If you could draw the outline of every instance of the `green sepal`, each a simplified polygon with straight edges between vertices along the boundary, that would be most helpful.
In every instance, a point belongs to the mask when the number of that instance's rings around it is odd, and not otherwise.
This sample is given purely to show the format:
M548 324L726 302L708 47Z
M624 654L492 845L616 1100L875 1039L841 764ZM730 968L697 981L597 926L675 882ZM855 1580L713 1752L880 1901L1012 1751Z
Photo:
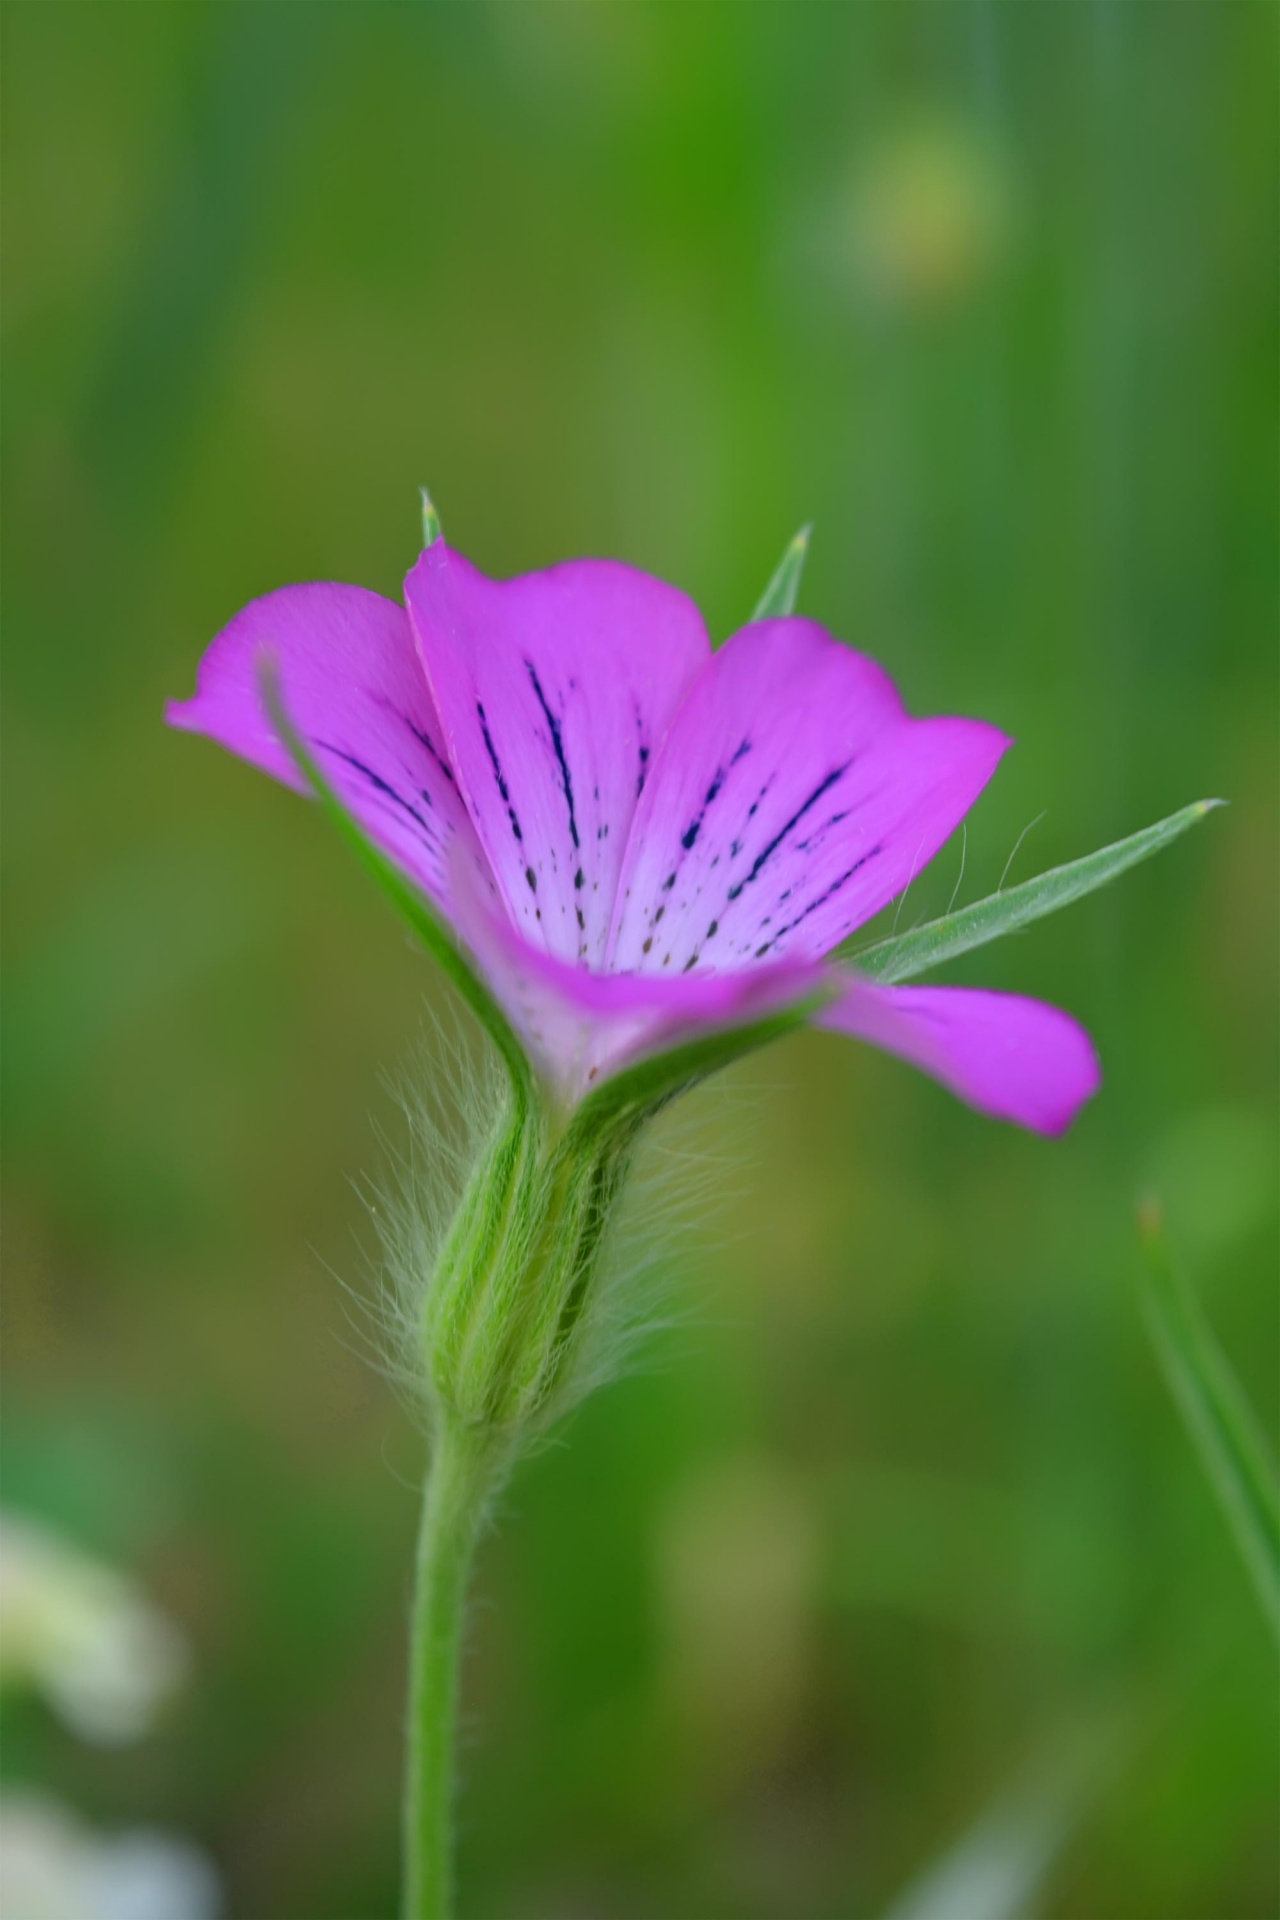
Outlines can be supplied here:
M423 548L429 548L443 537L439 515L428 491L425 487L420 487Z
M648 1118L694 1084L749 1053L803 1026L831 995L825 987L809 993L753 1021L711 1029L621 1069L592 1091L576 1108L567 1128L570 1135L586 1141L619 1125Z
M1149 1201L1139 1210L1139 1225L1147 1258L1143 1302L1148 1325L1167 1382L1202 1465L1246 1563L1271 1626L1280 1638L1280 1486L1259 1421L1218 1345L1195 1296L1172 1258L1158 1205Z
M751 617L751 622L791 615L794 610L803 569L807 556L811 527L806 525L792 538Z
M855 964L860 973L885 985L904 981L1054 912L1101 887L1167 845L1224 802L1214 799L1199 801L1117 843L901 935L893 936L860 951L850 942L844 942L832 957Z
M423 1354L434 1393L451 1418L471 1428L506 1435L514 1446L563 1412L582 1391L581 1355L591 1347L587 1338L599 1293L604 1242L643 1127L659 1108L692 1083L804 1022L823 1000L819 991L750 1023L706 1033L639 1062L607 1080L566 1116L539 1087L523 1112L509 1112L479 1159L436 1263L426 1295L422 1332Z
M367 836L322 774L284 708L275 662L265 654L259 662L259 684L264 706L277 735L327 817L411 929L415 937L439 965L496 1046L522 1099L528 1101L534 1079L529 1059L506 1016L460 946L455 935L428 899Z
M477 1161L425 1291L422 1352L433 1393L450 1417L466 1428L506 1436L513 1446L563 1411L575 1396L575 1362L585 1328L604 1238L630 1163L639 1124L617 1126L586 1144L563 1131L543 1098L537 1094L522 1110L512 1108Z

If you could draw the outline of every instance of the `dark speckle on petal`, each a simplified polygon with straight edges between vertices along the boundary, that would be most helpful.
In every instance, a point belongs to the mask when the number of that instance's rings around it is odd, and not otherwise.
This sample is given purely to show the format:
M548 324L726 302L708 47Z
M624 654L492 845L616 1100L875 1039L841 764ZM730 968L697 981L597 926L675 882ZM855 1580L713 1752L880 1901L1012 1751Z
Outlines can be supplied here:
M728 897L731 901L737 898L746 886L754 882L761 871L777 849L822 796L841 779L851 763L846 762L830 771L756 857L752 867L742 880L729 889Z
M552 748L557 764L568 813L571 838L575 849L580 843L571 775L565 753L560 719L552 712L533 663L526 659L525 664L536 697L540 705L549 730Z

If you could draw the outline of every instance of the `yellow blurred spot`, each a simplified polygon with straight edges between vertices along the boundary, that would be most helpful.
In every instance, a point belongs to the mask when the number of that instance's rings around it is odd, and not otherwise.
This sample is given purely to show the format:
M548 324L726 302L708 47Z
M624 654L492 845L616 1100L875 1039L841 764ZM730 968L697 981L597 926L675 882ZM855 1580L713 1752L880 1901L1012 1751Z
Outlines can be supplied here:
M809 1628L821 1549L817 1520L806 1484L767 1461L741 1456L700 1471L684 1484L666 1517L659 1541L659 1572L668 1640L668 1678L671 1700L707 1767L736 1777L777 1752L801 1718L809 1667Z
M970 128L938 121L923 121L901 126L867 155L853 177L847 233L851 262L860 290L879 305L924 308L949 305L987 275L1005 250L1010 228L1010 196L1007 175L993 151Z

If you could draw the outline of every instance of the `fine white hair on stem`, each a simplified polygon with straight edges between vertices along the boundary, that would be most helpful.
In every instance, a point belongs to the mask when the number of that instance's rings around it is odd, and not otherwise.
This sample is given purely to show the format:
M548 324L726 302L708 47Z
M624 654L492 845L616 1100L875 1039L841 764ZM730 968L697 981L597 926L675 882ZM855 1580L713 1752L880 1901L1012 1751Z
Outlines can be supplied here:
M422 1340L424 1302L441 1246L473 1166L499 1123L506 1096L501 1064L457 1011L428 1007L419 1037L403 1067L383 1078L383 1086L401 1115L401 1124L392 1131L375 1119L373 1125L384 1163L378 1178L360 1177L352 1183L374 1228L378 1250L360 1249L367 1282L359 1289L338 1280L348 1300L343 1310L358 1339L358 1351L421 1412L428 1399Z
M1023 841L1029 833L1045 816L1048 809L1044 809L1024 826L1017 838L1002 871L996 890L997 894L1001 892L1005 881Z
M605 1239L569 1397L560 1406L573 1404L617 1376L653 1364L659 1342L698 1319L696 1306L681 1290L704 1245L709 1221L727 1210L728 1175L741 1161L734 1148L709 1148L706 1138L706 1103L732 1098L731 1090L719 1078L663 1113L643 1136L617 1212Z
M948 915L952 912L963 881L967 854L967 823L962 823L962 844L960 865L956 880L946 911Z
M716 1249L716 1261L749 1234L738 1203L755 1159L754 1140L764 1106L779 1084L775 1075L744 1078L745 1062L700 1085L662 1116L646 1138L620 1220L622 1245L631 1257L617 1269L616 1280L629 1296L629 1325L621 1360L630 1372L647 1363L651 1336L681 1334L725 1323L723 1315L708 1309L703 1275L710 1246ZM672 1350L664 1339L663 1358Z
M924 845L926 836L922 835L913 856L906 885L898 899L891 931L891 936L897 933L899 920L908 894L916 876L920 855Z
M378 1250L362 1247L365 1285L355 1288L339 1279L352 1346L429 1422L433 1405L423 1345L426 1297L443 1243L474 1166L493 1140L506 1108L507 1092L502 1064L458 1014L431 1011L405 1065L383 1081L401 1116L391 1131L374 1123L384 1159L380 1176L353 1181L375 1231ZM641 1363L652 1342L696 1317L677 1296L677 1278L689 1272L709 1218L727 1210L730 1170L742 1161L739 1151L720 1151L707 1142L707 1102L732 1102L740 1113L745 1090L735 1076L732 1086L720 1078L652 1121L641 1137L625 1186L599 1247L588 1305L579 1326L577 1351L527 1443L544 1440L561 1416L600 1385Z

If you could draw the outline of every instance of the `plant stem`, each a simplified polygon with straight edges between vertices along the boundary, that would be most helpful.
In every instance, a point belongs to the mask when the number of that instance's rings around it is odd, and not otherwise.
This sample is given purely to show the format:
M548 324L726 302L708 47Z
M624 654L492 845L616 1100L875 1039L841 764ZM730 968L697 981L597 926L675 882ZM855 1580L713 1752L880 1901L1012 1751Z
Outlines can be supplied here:
M444 1415L438 1423L425 1490L417 1551L412 1621L403 1813L404 1879L403 1920L448 1920L452 1896L452 1828L455 1742L462 1629L467 1588L477 1537L500 1468L493 1447Z

